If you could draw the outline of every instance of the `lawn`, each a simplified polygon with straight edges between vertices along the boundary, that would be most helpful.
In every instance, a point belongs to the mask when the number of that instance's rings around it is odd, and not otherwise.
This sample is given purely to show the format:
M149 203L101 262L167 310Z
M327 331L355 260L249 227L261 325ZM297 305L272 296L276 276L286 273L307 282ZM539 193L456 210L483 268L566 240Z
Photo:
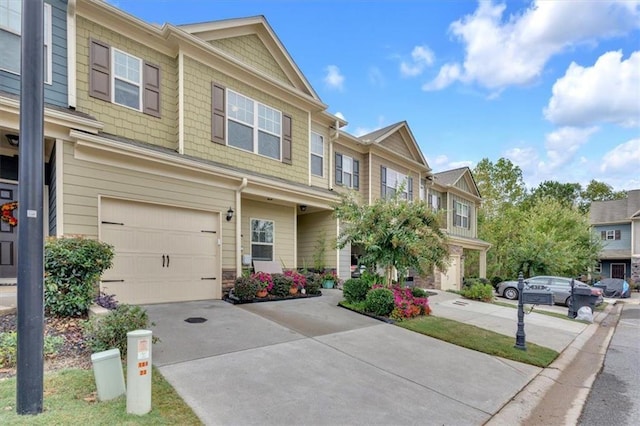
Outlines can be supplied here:
M46 374L44 378L44 411L37 415L17 415L16 410L16 377L0 380L0 425L60 425L75 424L98 425L168 425L172 424L189 425L199 425L203 424L158 371L154 368L152 379L152 409L148 414L141 416L126 414L126 399L124 395L111 401L99 402L96 399L94 375L91 370L71 369Z

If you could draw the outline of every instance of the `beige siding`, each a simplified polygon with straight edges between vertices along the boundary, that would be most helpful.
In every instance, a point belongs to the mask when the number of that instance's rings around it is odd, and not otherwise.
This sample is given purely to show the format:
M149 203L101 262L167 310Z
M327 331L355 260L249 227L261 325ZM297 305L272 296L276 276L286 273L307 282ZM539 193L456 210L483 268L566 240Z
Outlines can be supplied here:
M463 176L463 178L458 180L455 184L454 186L457 188L469 193L471 193L471 191L468 184L464 178Z
M217 40L209 42L214 46L224 51L248 65L282 82L291 86L291 83L279 65L257 35L250 35L236 37Z
M398 132L395 132L386 139L379 144L390 149L397 154L401 155L409 159L414 159L414 155L408 147L406 142Z
M376 155L371 155L371 169L372 201L381 198L381 166L389 168L413 178L413 185L412 187L414 200L419 200L419 175L405 166L400 165L383 158Z
M335 247L337 228L336 221L332 216L332 212L328 211L301 215L298 218L298 268L315 268L314 258L324 236L325 248L324 267L329 268L336 268L336 251Z
M63 188L64 234L82 234L95 239L98 235L98 196L107 196L138 201L145 201L165 205L195 209L213 212L222 212L224 217L230 205L234 205L235 196L233 191L183 180L179 180L76 159L73 153L74 148L72 144L64 143L64 164L65 178ZM235 268L235 221L223 221L221 230L222 250L221 254L223 267Z
M234 78L214 70L188 57L185 57L184 88L186 94L184 111L185 123L185 154L226 164L238 168L250 170L291 181L308 184L309 144L309 114L283 101L253 87L249 86ZM293 127L292 154L292 165L285 164L278 160L262 156L232 147L216 144L211 141L211 82L216 82L243 95L276 109L292 117Z
M296 217L294 207L281 206L273 204L262 203L254 200L242 200L242 216L241 220L242 240L242 254L251 254L251 232L250 227L251 219L256 219L269 220L274 222L274 261L278 262L282 265L283 269L295 268L295 237Z
M449 194L448 217L450 234L469 238L475 238L476 234L476 211L474 202L453 194ZM469 205L469 218L470 228L458 227L454 225L455 205L456 201Z
M90 21L82 17L77 17L77 109L95 117L104 124L104 132L173 149L177 147L177 64L176 60L153 50L146 46ZM161 118L157 118L129 108L94 98L89 96L89 42L91 38L107 43L111 46L149 62L160 66L161 72Z

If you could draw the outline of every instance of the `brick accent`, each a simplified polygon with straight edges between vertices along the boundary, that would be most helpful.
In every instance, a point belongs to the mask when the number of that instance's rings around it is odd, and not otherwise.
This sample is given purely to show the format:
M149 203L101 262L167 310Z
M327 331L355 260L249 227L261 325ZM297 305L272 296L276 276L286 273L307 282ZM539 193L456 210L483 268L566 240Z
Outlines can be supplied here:
M222 268L222 292L223 296L228 294L230 289L233 288L236 278L237 278L235 269L227 268Z
M635 284L640 283L640 257L632 257L631 259L631 263L630 278Z

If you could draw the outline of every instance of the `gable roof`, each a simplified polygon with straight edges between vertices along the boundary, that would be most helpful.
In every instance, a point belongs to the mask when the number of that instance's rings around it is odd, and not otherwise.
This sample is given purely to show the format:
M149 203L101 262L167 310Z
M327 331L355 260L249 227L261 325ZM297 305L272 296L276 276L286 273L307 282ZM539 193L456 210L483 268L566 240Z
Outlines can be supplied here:
M385 142L390 141L396 134L400 137L403 145L400 151L393 149L394 152L422 164L431 170L417 142L406 121L402 121L382 128L356 138L365 145L376 145L388 149L392 148L385 146Z
M605 223L629 222L633 219L640 219L640 189L628 191L626 199L603 201L595 201L591 203L590 210L590 221L592 224Z
M474 190L469 193L481 199L481 195L471 172L470 168L465 166L460 168L448 170L442 172L434 173L434 178L433 176L434 183L447 188L455 187L457 183L464 179L473 184L469 186Z
M263 15L250 17L229 19L191 24L180 25L176 27L207 42L213 42L231 38L253 35L258 37L267 49L281 70L286 76L292 86L319 101L319 97L286 49Z

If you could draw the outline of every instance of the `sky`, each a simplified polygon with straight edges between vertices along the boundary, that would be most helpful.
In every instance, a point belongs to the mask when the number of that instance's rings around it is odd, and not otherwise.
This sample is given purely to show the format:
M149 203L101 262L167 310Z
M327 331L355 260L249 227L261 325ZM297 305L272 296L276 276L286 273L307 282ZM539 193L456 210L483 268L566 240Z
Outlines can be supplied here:
M494 163L503 156L521 169L528 189L546 180L586 185L593 179L609 184L615 190L640 189L640 1L526 0L512 1L416 0L110 0L113 5L149 23L184 24L263 15L293 59L331 113L348 120L347 132L357 136L405 120L434 172L465 166L473 168L485 157Z

